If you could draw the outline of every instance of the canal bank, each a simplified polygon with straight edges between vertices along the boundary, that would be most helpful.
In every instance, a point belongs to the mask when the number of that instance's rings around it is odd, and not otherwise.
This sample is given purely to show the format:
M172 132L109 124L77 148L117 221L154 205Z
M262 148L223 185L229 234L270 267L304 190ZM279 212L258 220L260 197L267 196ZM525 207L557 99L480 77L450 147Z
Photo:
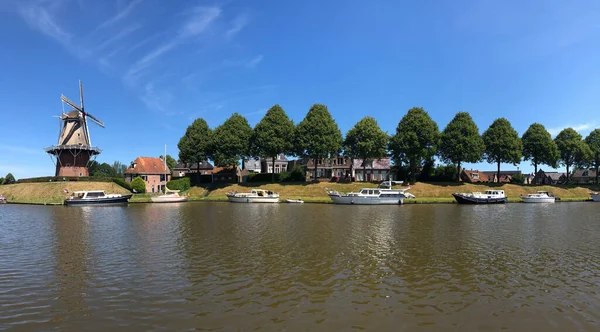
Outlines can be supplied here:
M435 183L416 183L411 186L410 192L417 197L413 200L405 200L405 204L426 204L455 203L452 193L459 192L482 192L489 188L505 190L510 203L521 202L519 195L531 193L538 191L552 191L556 196L561 198L560 202L585 201L590 200L589 192L600 190L597 186L570 185L554 186L541 186L506 184L497 185L493 184ZM358 191L362 188L374 188L378 185L374 183L323 183L294 183L284 184L256 183L221 185L217 185L205 187L193 187L183 193L189 196L190 201L207 201L214 202L227 201L226 193L234 191L245 192L253 188L269 190L279 193L282 200L302 198L306 203L331 203L326 191L328 189L344 192ZM114 183L108 182L50 182L46 183L24 183L0 186L0 193L9 198L8 203L47 204L62 204L63 200L73 191L94 190L103 190L109 193L126 194L130 193L126 189ZM142 203L151 202L152 194L134 194L130 201L132 203Z

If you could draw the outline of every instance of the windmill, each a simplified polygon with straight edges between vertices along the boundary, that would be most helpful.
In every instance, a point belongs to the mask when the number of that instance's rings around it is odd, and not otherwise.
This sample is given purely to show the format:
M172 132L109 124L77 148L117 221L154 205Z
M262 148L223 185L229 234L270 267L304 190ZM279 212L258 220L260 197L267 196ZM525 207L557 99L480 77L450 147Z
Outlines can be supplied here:
M101 153L100 149L92 146L88 125L88 118L93 122L103 128L105 127L103 122L85 111L83 97L83 86L81 80L79 83L80 105L78 105L61 94L61 100L63 104L63 112L59 118L60 126L58 144L45 149L52 159L56 167L56 176L89 176L89 164L91 160ZM70 106L72 110L64 113L64 104Z

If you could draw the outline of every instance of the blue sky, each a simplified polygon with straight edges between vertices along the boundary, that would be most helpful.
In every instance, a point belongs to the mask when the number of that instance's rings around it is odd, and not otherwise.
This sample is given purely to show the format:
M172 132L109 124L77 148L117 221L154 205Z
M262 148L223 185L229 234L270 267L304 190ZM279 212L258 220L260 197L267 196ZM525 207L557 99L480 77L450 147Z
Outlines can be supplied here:
M376 118L384 130L393 133L401 117L413 106L423 106L442 129L458 111L469 111L482 132L498 117L506 117L521 135L533 121L542 122L554 135L562 128L572 126L585 136L600 123L600 2L596 1L376 1L272 1L44 0L1 0L0 5L0 69L1 113L4 119L0 141L0 175L12 171L18 178L53 174L54 166L42 148L56 143L58 132L57 116L61 111L61 93L76 101L78 79L84 80L86 109L107 124L105 129L91 125L91 142L104 150L97 161L111 163L115 160L127 163L139 156L159 156L167 143L168 154L177 155L176 144L194 118L203 117L214 128L234 112L245 115L253 126L275 102L281 105L295 122L300 122L313 102L326 104L344 133L366 114ZM492 170L496 166L483 163L470 166ZM521 170L532 171L529 163L520 164Z

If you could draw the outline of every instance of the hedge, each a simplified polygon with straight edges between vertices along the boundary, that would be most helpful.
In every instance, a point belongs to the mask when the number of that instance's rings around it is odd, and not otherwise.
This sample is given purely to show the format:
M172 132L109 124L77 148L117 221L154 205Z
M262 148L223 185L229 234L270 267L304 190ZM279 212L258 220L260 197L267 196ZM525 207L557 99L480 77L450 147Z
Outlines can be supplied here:
M250 182L273 182L272 180L273 178L273 174L271 173L249 173L247 181ZM281 175L276 173L275 176L275 180L274 182L279 182L280 176Z
M124 179L120 178L113 178L113 182L118 185L130 191L131 193L132 189L129 183L127 183Z
M177 190L184 191L190 188L191 186L190 178L188 177L183 177L183 178L172 180L167 183L167 187L172 190Z
M17 180L17 183L31 183L52 182L73 182L77 181L82 182L113 182L113 177L73 177L51 176L46 177L42 177L30 178L21 179Z

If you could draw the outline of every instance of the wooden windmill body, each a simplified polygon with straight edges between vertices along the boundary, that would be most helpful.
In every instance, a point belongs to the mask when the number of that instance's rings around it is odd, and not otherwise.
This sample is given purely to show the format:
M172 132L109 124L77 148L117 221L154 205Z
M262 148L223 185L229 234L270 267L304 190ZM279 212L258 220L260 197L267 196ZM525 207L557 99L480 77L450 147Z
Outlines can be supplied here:
M89 167L91 162L102 151L97 147L92 147L87 118L104 128L104 123L85 111L83 100L83 86L80 81L80 105L76 104L61 94L61 101L74 109L66 113L63 112L59 118L60 124L60 128L58 144L44 149L52 158L55 163L56 169L55 176L76 177L90 175Z

